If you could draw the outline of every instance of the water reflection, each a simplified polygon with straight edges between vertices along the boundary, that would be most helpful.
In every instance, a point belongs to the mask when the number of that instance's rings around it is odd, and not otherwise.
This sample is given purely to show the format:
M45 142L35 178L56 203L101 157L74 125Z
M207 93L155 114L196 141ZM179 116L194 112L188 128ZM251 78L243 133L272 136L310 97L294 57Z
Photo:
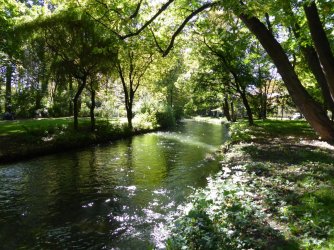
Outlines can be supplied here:
M207 176L218 171L218 162L205 160L205 155L216 148L224 140L225 132L223 127L218 125L186 122L173 132L161 132L148 134L117 142L111 145L91 148L77 152L71 152L39 158L22 163L2 166L0 170L0 240L3 249L27 248L32 249L64 249L68 248L85 249L89 248L96 249L110 248L129 249L145 249L149 246L161 244L164 223L170 214L191 191L191 187L205 186Z

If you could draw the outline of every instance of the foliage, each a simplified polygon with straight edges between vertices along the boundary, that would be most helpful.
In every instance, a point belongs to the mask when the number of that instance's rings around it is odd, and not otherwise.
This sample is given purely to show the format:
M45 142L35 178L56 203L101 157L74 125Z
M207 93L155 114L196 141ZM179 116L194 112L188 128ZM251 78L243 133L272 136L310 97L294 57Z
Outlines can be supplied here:
M215 176L208 179L208 185L205 189L199 190L190 198L190 202L180 208L181 215L171 227L171 235L166 244L168 249L330 249L333 244L333 208L333 183L334 159L332 153L333 147L320 141L314 141L314 135L305 121L270 121L262 122L258 121L254 130L244 130L246 123L232 124L232 142L222 161L222 171ZM233 134L247 134L242 141L233 139ZM296 142L294 136L303 137L305 141Z
M175 115L173 109L169 106L164 106L163 110L157 112L156 115L157 122L161 128L165 128L164 129L173 127L176 123L176 120Z
M246 122L239 122L231 126L229 131L230 135L230 139L232 143L245 142L254 140L263 141L267 140L267 136L278 137L289 137L289 136L301 138L308 138L315 139L316 137L311 127L306 121L302 120L271 120L269 119L264 121L262 120L257 120L255 126L249 128Z
M151 97L147 99L142 101L140 106L137 108L137 112L134 118L134 124L137 129L152 129L159 128L164 129L174 127L176 122L175 117L173 110L170 106L166 105L159 101Z

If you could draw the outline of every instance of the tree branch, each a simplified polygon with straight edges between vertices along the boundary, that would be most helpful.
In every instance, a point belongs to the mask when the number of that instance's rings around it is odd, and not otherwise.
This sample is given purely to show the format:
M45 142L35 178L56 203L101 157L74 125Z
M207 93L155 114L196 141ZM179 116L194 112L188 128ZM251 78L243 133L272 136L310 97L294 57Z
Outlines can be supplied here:
M163 57L167 56L171 50L173 48L176 37L178 36L189 21L195 16L201 12L217 4L219 2L211 2L213 3L208 3L203 5L194 11L189 15L188 15L179 27L174 33L171 38L171 40L167 48L163 53Z
M139 3L138 3L134 13L130 16L130 20L131 19L135 18L138 14L143 0L140 0Z
M140 28L136 31L135 32L131 32L128 34L124 35L120 37L123 41L124 40L131 37L138 35L148 26L164 11L166 10L171 3L175 1L176 0L169 0L164 4L162 6L153 17L152 17Z
M164 51L159 44L155 35L152 29L150 29L151 32L155 43L158 48L159 51L162 55L164 52Z

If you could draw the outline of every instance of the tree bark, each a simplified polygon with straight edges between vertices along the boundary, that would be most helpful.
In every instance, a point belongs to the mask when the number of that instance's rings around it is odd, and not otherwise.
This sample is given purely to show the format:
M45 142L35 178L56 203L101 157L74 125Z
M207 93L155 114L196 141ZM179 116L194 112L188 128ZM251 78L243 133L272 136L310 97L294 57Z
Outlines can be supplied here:
M248 123L251 126L255 125L254 124L253 116L252 111L250 107L249 103L246 96L245 90L241 91L240 93L244 107L245 107L247 113Z
M303 41L300 41L301 37L300 33L301 31L300 25L295 21L292 25L292 30L299 43L299 46L304 57L311 71L315 77L317 82L318 83L324 99L324 106L329 108L333 113L334 109L334 95L332 95L324 73L321 66L317 53L313 46L309 45L303 45ZM285 10L287 14L293 16L294 14L292 10L291 6L288 1L286 7L285 5Z
M328 85L327 82L326 78L323 72L317 56L317 54L314 48L310 46L306 46L308 47L301 47L302 52L308 63L309 67L310 68L318 83L322 93L326 107L327 106L333 113L334 109L334 100Z
M234 104L232 100L231 102L231 121L234 122L237 120L236 117L234 108Z
M229 108L228 99L226 95L224 98L223 108L224 114L227 120L230 121L231 121L231 116L229 110Z
M323 140L334 141L334 128L332 122L330 121L320 105L310 96L302 85L289 60L283 49L276 39L259 19L242 13L239 17L253 34L255 35L273 61L285 84L291 97L298 108L302 112L306 119Z
M87 80L87 76L84 76L81 80L81 84L79 83L78 89L76 94L73 99L73 107L74 125L74 129L77 130L78 130L78 123L79 105L79 98L82 92L86 85Z
M315 49L322 67L323 72L326 78L330 91L332 97L334 97L334 57L327 36L320 20L319 15L315 1L312 1L309 5L307 4L304 5L304 9L311 34L312 39L314 43Z
M132 111L133 105L134 95L135 93L130 86L130 92L128 96L128 100L126 100L127 104L126 107L127 115L128 125L129 129L133 130L132 118L133 120L133 109ZM132 86L132 84L129 85Z

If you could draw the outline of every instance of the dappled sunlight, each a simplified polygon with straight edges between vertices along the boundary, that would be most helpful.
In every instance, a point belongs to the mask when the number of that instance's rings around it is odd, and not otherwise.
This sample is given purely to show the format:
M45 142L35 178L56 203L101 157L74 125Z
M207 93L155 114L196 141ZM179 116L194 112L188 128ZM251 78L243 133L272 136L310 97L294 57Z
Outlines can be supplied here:
M327 142L316 140L300 140L300 142L302 145L306 145L315 147L319 147L320 148L332 150L334 153L334 146L330 144Z
M198 139L193 137L194 136L186 136L182 134L173 133L167 132L159 132L156 134L160 137L164 138L178 141L187 145L193 146L195 147L207 149L207 150L212 151L216 150L216 146L210 145L202 142Z
M206 176L219 171L218 158L213 152L223 140L225 129L216 125L187 121L178 126L174 132L164 132L150 133L81 150L47 156L24 162L24 164L8 164L0 168L0 174L3 190L0 189L0 196L5 196L5 203L0 202L3 225L10 233L5 235L7 242L15 242L19 245L30 247L31 243L43 249L45 242L51 242L47 248L58 242L58 247L66 248L70 244L74 247L88 248L92 246L101 245L113 248L121 248L145 249L152 244L162 250L168 235L168 224L174 222L177 215L173 212L195 188L206 186ZM33 243L17 241L17 235L31 235L36 233L37 237ZM47 223L50 228L44 229L42 223ZM15 213L20 214L20 220L16 220ZM48 133L45 137L52 136ZM20 227L19 231L13 230ZM57 239L62 239L61 244ZM213 133L215 137L209 136ZM24 206L29 203L29 207Z

